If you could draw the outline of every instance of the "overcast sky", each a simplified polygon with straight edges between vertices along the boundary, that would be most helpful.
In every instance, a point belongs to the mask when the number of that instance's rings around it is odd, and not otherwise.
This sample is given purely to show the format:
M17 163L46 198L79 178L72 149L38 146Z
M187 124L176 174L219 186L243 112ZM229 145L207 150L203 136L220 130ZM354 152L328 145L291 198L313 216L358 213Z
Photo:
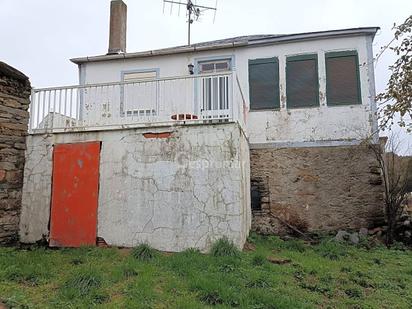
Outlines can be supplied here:
M0 59L17 68L30 77L33 87L40 87L73 84L78 83L77 66L69 61L69 58L102 54L107 53L108 43L109 11L110 0L0 0ZM412 0L406 0L283 0L218 0L216 18L213 24L213 14L207 14L202 21L194 24L192 41L197 42L250 34L266 34L293 33L368 26L378 26L382 29L375 38L374 47L375 55L379 52L380 48L391 40L393 22L402 23L412 12ZM187 31L184 10L178 15L178 7L175 5L170 15L170 6L166 6L163 13L163 0L124 0L128 6L128 22L127 51L132 52L187 44ZM394 60L394 56L389 50L380 59L376 67L376 79L377 91L383 90L389 75L387 68ZM197 0L203 3L214 5L216 0Z

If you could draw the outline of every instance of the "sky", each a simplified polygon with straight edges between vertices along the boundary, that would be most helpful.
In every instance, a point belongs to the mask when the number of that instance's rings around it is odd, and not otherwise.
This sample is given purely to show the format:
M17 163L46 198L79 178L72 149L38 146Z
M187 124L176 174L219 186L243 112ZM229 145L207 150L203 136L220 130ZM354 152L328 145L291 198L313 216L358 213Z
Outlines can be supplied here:
M108 43L109 15L110 0L0 0L0 60L12 65L30 77L33 87L43 87L78 84L77 66L69 61L70 58L103 54L107 53ZM192 26L192 43L249 34L283 34L369 26L377 26L381 28L374 41L374 53L378 54L381 47L391 41L393 33L392 28L394 23L402 23L412 12L412 0L287 0L217 0L217 14L213 22L214 13L208 13ZM124 0L128 7L128 17L127 52L134 52L187 44L187 26L184 11L178 12L178 5L174 6L172 12L167 4L163 10L163 0ZM388 67L397 58L389 49L380 58L375 68L377 92L384 91L389 75ZM215 6L216 0L196 0L200 3ZM412 145L411 136L401 132L400 138L410 139Z

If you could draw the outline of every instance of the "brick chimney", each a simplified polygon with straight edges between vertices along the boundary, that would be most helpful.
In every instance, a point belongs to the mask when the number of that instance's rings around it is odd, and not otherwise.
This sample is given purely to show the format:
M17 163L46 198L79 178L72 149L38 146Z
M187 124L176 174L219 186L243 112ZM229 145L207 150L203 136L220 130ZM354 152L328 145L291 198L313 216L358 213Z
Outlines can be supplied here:
M117 54L126 52L126 39L127 17L127 5L121 0L112 0L110 7L110 22L109 45L108 54Z

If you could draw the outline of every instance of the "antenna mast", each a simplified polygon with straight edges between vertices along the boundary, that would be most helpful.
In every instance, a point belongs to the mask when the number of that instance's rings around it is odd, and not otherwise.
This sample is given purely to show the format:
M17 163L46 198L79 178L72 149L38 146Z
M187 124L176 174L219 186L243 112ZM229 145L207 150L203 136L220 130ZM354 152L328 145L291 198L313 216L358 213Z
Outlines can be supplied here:
M197 21L202 13L205 11L211 10L215 12L215 16L217 10L216 6L214 7L205 6L196 4L191 0L187 0L187 3L177 1L169 0L163 0L165 5L165 3L170 3L171 5L171 11L172 13L173 4L175 4L179 5L179 12L180 10L180 6L184 5L186 8L188 20L187 19L188 27L188 45L191 45L191 25L194 21L195 20Z

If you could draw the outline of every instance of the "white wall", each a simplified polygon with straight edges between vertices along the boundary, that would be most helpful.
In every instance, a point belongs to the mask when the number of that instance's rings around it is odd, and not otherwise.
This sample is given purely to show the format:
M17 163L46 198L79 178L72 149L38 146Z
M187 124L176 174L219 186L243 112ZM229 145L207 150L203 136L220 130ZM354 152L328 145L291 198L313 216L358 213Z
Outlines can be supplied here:
M218 57L233 57L233 65L240 80L241 88L249 106L248 65L248 59L272 57L278 57L280 72L280 96L281 108L277 111L256 111L248 113L247 133L250 138L250 143L287 143L315 141L344 141L364 138L372 133L376 127L375 105L374 98L375 93L372 56L372 38L365 36L333 38L287 43L281 43L269 46L247 47L163 56L153 56L145 58L113 60L101 62L87 63L83 65L84 74L81 79L86 83L95 83L115 81L120 81L121 71L128 70L137 70L158 69L161 77L188 75L187 65L203 59ZM357 50L359 56L362 105L342 106L327 106L326 100L325 51ZM306 53L318 53L320 107L293 109L287 109L285 72L286 56Z
M50 215L52 170L52 145L59 143L70 143L90 141L101 141L99 195L97 237L103 237L109 245L132 247L145 241L157 249L167 251L179 251L192 247L207 251L213 241L225 236L232 240L240 249L246 240L251 224L250 195L249 154L247 142L240 127L235 123L210 125L167 126L147 129L135 129L28 136L20 229L20 238L22 242L31 243L48 236L48 224ZM149 132L170 132L170 138L147 138L143 134Z

